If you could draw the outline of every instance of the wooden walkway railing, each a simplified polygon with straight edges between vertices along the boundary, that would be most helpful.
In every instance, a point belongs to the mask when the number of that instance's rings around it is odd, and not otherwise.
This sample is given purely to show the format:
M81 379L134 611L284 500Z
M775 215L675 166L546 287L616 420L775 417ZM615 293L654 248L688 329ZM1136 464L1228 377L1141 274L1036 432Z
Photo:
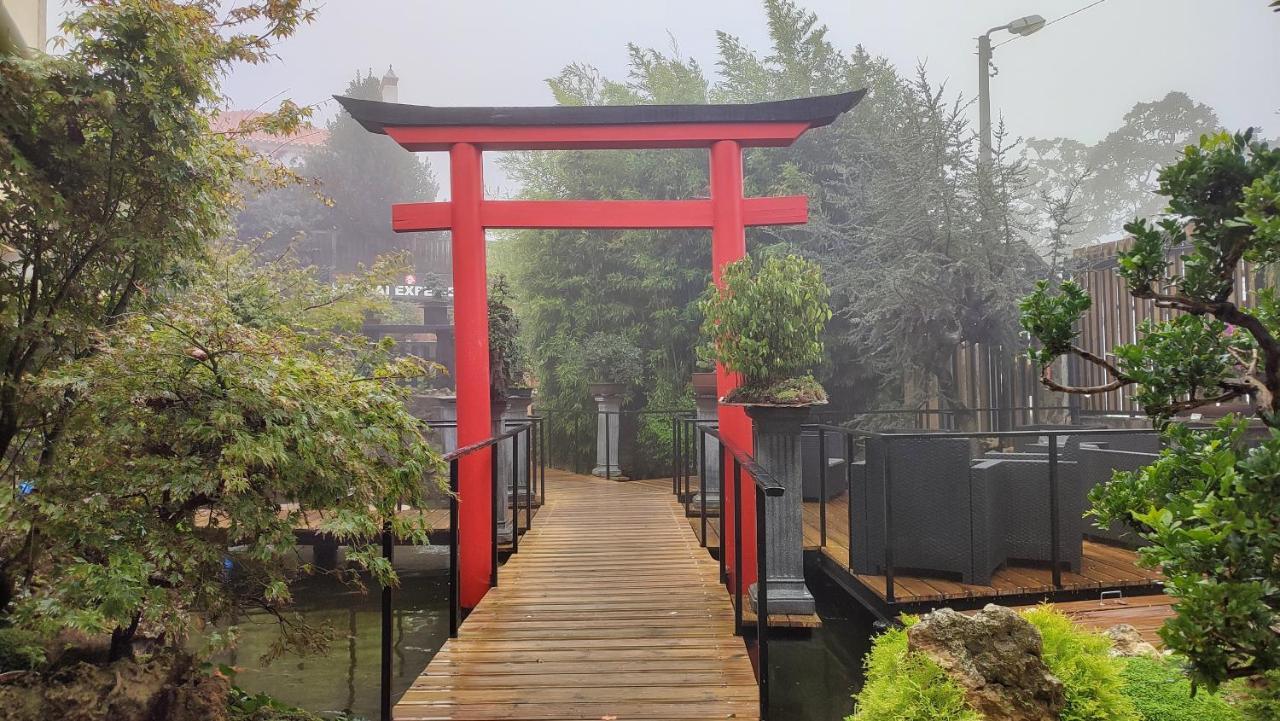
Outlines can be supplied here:
M394 708L397 721L448 719L759 719L758 687L743 639L734 635L733 610L719 576L718 564L706 553L685 521L685 511L665 484L621 483L550 470L545 501L536 523L499 574L499 583L468 616L457 637L448 641Z

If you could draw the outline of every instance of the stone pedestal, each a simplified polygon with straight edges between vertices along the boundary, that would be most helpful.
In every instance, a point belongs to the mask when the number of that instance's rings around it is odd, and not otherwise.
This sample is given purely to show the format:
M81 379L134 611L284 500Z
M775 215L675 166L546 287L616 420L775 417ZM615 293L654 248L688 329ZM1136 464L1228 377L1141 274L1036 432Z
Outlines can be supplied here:
M622 477L619 455L619 429L621 422L620 412L625 388L622 384L599 383L589 386L597 405L596 462L591 475L619 480L628 480Z
M804 581L801 428L809 416L809 408L747 406L747 413L752 419L755 431L755 458L785 489L784 495L765 499L765 518L767 550L768 613L805 615L815 613L815 602ZM756 603L756 587L753 583L749 591L752 608Z
M518 388L509 390L507 401L507 409L503 417L505 425L504 432L512 430L529 422L529 409L532 403L532 390L527 388ZM516 501L519 507L525 504L529 486L529 467L526 455L529 451L523 435L518 438L519 448L519 465L517 471L517 486Z
M718 417L718 395L716 391L714 373L695 373L693 382L696 408L695 418L701 426L705 422L714 423ZM719 511L721 496L721 462L718 444L708 437L705 441L705 450L703 457L705 471L706 507L708 511ZM701 489L704 485L700 483L695 489L690 504L690 514L700 515L702 507ZM695 444L701 444L704 438L700 432L695 431L694 440ZM710 376L710 384L698 376Z
M499 543L510 543L513 538L513 529L511 513L511 491L512 455L511 440L499 441L497 453L497 470L498 492L496 498L499 522L497 535ZM503 417L508 407L505 400L493 401L491 407L492 436L498 436L505 432Z

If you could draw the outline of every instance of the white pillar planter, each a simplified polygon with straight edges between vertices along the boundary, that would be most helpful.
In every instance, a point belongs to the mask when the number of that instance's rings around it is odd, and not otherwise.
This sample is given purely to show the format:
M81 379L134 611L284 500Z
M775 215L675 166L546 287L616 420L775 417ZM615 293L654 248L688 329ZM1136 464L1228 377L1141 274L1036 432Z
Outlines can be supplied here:
M815 612L815 601L804 582L801 429L809 416L809 407L746 406L747 413L752 418L755 431L755 458L785 489L784 495L765 499L766 552L769 613L807 615ZM752 608L756 605L756 584L748 590Z
M511 496L510 492L512 464L511 441L507 439L499 442L497 452L497 475L498 489L496 500L498 511L498 542L509 543L513 540L513 528L510 510ZM505 432L503 417L507 408L507 401L503 400L491 400L491 436L498 436Z
M503 417L505 424L504 433L529 422L529 410L532 403L532 390L528 388L509 389L507 400L507 408ZM522 435L519 440L519 464L517 470L517 504L524 504L528 493L529 481L528 473L529 469L528 460L526 456L529 450Z
M589 387L597 406L596 463L591 475L619 480L629 480L622 477L619 456L619 429L621 418L620 414L625 388L624 384L606 383L592 383Z
M720 507L721 491L721 462L719 445L712 439L703 437L701 433L695 431L694 442L701 445L705 442L705 450L702 458L705 470L706 507L709 512L713 511L718 513ZM718 397L714 372L693 374L693 384L696 408L695 418L701 426L706 422L715 422L718 417ZM702 506L702 494L700 489L704 484L700 482L691 499L689 513L696 516L701 514Z

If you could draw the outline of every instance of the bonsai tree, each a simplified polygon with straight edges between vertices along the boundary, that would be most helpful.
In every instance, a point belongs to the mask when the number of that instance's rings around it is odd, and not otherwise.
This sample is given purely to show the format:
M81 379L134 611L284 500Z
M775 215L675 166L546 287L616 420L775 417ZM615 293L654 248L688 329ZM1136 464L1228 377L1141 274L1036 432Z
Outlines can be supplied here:
M1131 249L1118 254L1118 268L1132 296L1181 313L1168 322L1142 324L1138 342L1114 348L1114 361L1079 345L1074 324L1091 303L1083 288L1068 279L1054 293L1044 281L1021 304L1023 325L1039 343L1030 356L1041 365L1044 385L1067 393L1098 393L1134 385L1136 400L1157 425L1166 429L1167 446L1155 464L1135 473L1120 473L1092 493L1093 514L1103 525L1117 519L1131 525L1152 544L1141 551L1142 563L1164 570L1167 592L1178 597L1177 615L1160 630L1166 645L1190 659L1196 680L1212 685L1234 676L1250 676L1280 667L1280 441L1280 305L1272 288L1256 292L1252 308L1232 301L1241 264L1248 261L1261 275L1280 258L1280 152L1244 133L1207 136L1159 173L1159 192L1168 198L1168 213L1154 222L1138 219L1124 227L1134 240ZM1191 431L1172 422L1175 416L1198 406L1245 398L1253 405L1255 418L1272 429L1266 439L1251 449L1245 444L1244 419L1227 418L1211 429ZM1066 386L1052 378L1051 364L1062 355L1073 355L1106 371L1107 382L1089 387ZM1181 273L1169 260L1175 251L1183 251Z
M590 335L580 346L580 356L583 367L588 376L596 382L629 386L639 382L645 373L641 350L625 336L615 333L600 332Z
M823 357L822 333L832 313L828 303L829 291L816 264L794 255L770 257L760 262L747 257L726 266L723 273L723 287L710 286L699 304L704 315L703 334L711 339L710 357L742 377L742 384L723 401L730 403L801 406L826 402L826 392L809 372Z
M510 304L512 297L510 286L504 275L497 275L490 282L488 297L488 316L490 379L491 395L496 400L505 399L512 388L518 387L523 383L525 372L525 358L519 342L520 324Z

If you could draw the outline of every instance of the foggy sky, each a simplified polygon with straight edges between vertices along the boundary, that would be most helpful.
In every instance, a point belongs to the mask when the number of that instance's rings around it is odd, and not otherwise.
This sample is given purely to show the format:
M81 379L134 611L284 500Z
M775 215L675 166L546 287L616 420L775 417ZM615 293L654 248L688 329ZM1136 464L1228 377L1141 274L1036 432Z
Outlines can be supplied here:
M225 87L238 107L254 107L279 94L304 104L318 102L343 88L357 69L381 73L391 64L399 76L401 102L437 105L540 105L554 102L544 81L572 61L590 63L615 80L626 77L626 42L668 50L674 38L682 54L697 59L709 75L715 72L715 30L736 34L763 55L769 50L763 7L755 0L327 0L318 22L281 46L279 63L238 69ZM1270 138L1280 135L1280 17L1262 0L1107 0L1101 4L994 51L999 74L992 80L993 113L1003 115L1014 137L1068 136L1092 143L1120 124L1123 114L1136 102L1157 99L1175 89L1215 108L1227 129L1261 124ZM843 50L861 44L908 72L918 61L926 63L933 80L971 97L977 90L976 35L1019 16L1037 13L1051 20L1088 4L1087 0L799 0L830 27L829 37ZM516 190L491 167L486 178L491 194L509 194ZM433 157L436 172L447 192L446 166ZM332 101L316 108L320 121L334 113ZM1012 36L999 32L996 43Z

